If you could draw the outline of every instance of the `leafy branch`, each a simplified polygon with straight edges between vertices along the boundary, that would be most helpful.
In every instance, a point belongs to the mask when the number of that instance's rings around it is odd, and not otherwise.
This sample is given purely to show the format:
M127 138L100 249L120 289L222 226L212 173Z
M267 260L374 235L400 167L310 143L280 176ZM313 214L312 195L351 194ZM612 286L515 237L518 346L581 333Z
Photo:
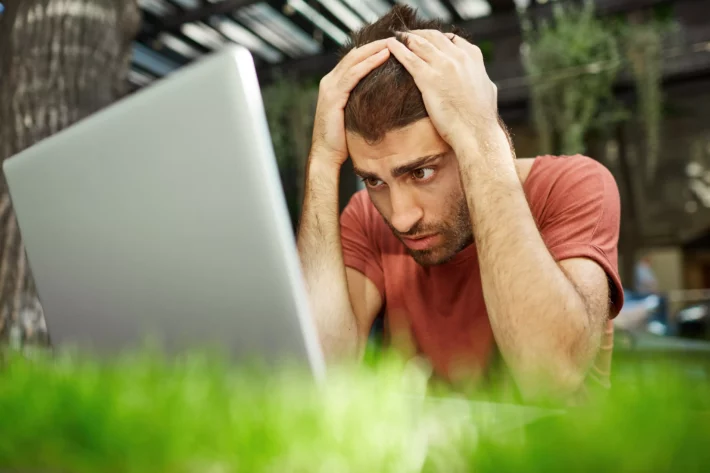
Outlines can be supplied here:
M554 5L552 21L542 21L536 26L530 17L522 17L524 39L523 62L530 80L533 119L539 135L543 153L553 153L557 147L562 154L583 153L585 136L593 128L603 128L624 119L626 114L614 99L613 88L622 64L621 47L611 27L596 17L593 2L587 2L580 8ZM557 140L561 145L555 146Z

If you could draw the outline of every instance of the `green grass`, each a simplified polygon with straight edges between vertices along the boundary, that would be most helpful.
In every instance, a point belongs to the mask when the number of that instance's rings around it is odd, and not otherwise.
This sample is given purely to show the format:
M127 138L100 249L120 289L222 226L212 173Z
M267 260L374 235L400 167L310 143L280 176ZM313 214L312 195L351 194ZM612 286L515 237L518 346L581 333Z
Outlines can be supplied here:
M300 369L284 368L275 373L258 367L236 368L216 356L198 354L168 360L154 351L149 350L107 362L75 355L21 357L14 354L6 357L0 370L0 471L36 471L64 473L105 472L338 472L422 472L423 448L428 443L423 471L538 472L562 471L619 472L706 471L710 468L710 392L706 372L688 371L677 363L624 361L620 366L614 388L607 398L541 420L524 429L502 432L493 423L476 420L463 421L460 415L431 409L419 399L424 394L421 382L394 356L383 357L358 368L345 366L332 370L326 383L318 388Z

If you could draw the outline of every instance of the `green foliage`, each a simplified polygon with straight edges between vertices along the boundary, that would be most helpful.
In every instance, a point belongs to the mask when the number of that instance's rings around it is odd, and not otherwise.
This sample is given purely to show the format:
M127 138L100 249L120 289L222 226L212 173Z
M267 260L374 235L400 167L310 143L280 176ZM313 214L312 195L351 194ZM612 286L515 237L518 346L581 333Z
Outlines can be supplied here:
M622 63L620 47L611 27L595 16L593 2L587 1L582 8L555 5L553 22L545 21L535 27L529 18L523 17L524 35L524 62L530 82L533 117L540 139L543 153L554 153L571 154L585 152L584 138L591 129L601 129L624 118L625 114L615 101L612 89ZM560 143L559 147L554 144L557 139Z
M67 355L54 360L29 361L15 357L0 373L0 470L69 472L74 473L106 471L120 472L245 471L253 473L279 471L310 472L315 464L332 467L331 471L345 471L338 467L345 462L352 471L409 471L399 463L408 456L412 432L408 406L394 397L395 365L381 366L365 376L345 367L321 392L298 370L285 369L269 376L267 368L232 369L219 357L195 354L172 363L152 352L104 363Z
M550 411L530 411L540 418L526 429L515 428L521 412L505 405L478 404L468 418L432 399L423 404L424 385L408 365L394 355L370 356L366 367L343 366L332 368L324 385L315 385L300 368L236 367L218 356L195 354L169 359L152 350L109 360L97 360L75 355L8 357L0 370L0 468L5 471L173 473L188 472L406 472L423 471L430 472L474 471L483 472L522 471L606 471L627 472L702 471L710 462L710 452L706 444L710 434L708 370L690 371L674 364L628 362L618 373L611 395L582 408Z
M664 19L649 22L629 24L624 28L623 33L626 57L629 64L629 68L634 80L637 99L637 116L643 128L645 145L645 176L649 181L655 177L660 149L660 133L663 103L662 96L662 44L663 34L670 30L671 23Z
M553 22L544 22L536 28L528 17L523 19L526 51L524 62L530 80L532 113L541 143L541 152L570 154L584 151L585 136L592 130L604 131L612 125L628 118L629 114L613 98L613 86L622 67L627 68L633 79L637 98L634 114L641 126L645 149L645 175L649 180L654 178L660 150L660 133L663 103L662 96L662 42L664 35L674 25L667 6L655 7L651 19L647 21L642 18L632 23L621 17L605 19L595 16L593 2L587 1L582 9L555 5Z
M676 17L675 12L674 6L672 2L667 3L663 2L657 4L652 7L652 14L654 23L661 25L668 25L674 22Z
M262 91L262 95L277 160L281 173L282 181L289 210L294 221L299 214L302 197L305 166L310 147L313 122L317 97L317 85L306 82L293 81L282 77L265 87Z
M487 64L495 60L494 45L493 41L489 40L481 40L475 44L480 48L485 63Z

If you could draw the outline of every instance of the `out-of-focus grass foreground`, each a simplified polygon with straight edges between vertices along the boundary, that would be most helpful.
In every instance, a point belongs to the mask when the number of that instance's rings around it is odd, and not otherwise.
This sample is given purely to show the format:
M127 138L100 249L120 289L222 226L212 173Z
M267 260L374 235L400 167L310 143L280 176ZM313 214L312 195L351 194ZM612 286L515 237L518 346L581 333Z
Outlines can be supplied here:
M577 407L550 410L526 426L516 425L515 407L483 402L496 390L474 392L477 402L468 417L448 402L437 401L410 365L390 354L371 354L363 367L341 366L330 370L325 383L316 383L300 368L282 368L276 371L254 366L237 368L219 356L196 353L175 358L161 355L158 350L144 350L129 356L100 360L73 354L4 355L0 377L0 467L3 471L84 472L261 472L558 471L623 472L706 471L710 461L710 389L707 384L708 362L634 360L618 355L613 386L608 394Z

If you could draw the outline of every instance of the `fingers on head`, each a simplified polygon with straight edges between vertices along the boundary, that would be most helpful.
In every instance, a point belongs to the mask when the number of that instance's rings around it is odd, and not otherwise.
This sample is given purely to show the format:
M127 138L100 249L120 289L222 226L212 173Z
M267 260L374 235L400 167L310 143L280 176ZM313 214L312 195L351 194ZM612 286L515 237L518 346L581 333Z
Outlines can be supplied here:
M390 52L386 45L386 41L378 41L377 44L370 43L348 53L324 79L327 82L334 83L340 88L348 85L353 81L357 82L374 69L382 64L388 59Z
M454 33L450 33L450 38L453 43L473 57L482 59L483 55L479 47L471 43L462 37Z
M444 32L437 30L416 30L412 32L412 33L424 38L439 49L445 51L451 47L451 41Z
M479 48L468 41L456 31L450 32L444 32L437 30L414 30L404 37L412 40L408 47L418 53L421 51L428 51L425 44L427 42L437 50L441 52L450 59L458 61L462 60L466 55L477 60L482 60L482 54ZM430 58L427 58L427 62L430 62Z
M385 49L387 44L386 39L382 39L368 43L359 47L353 49L347 54L343 58L335 68L348 69Z
M406 46L409 47L409 34L408 36L409 31L392 31L392 33L395 39Z
M359 81L375 69L384 63L390 57L390 50L386 48L384 49L353 66L347 74L355 77Z
M349 92L362 80L371 72L384 63L390 57L390 50L386 48L368 57L362 61L354 65L349 69L340 75L339 86L340 89Z
M438 51L438 47L437 49L431 40L426 37L412 33L410 40L409 48L414 51L425 55L424 59L430 60Z
M407 49L415 54L420 61L422 60L430 64L440 59L441 51L428 39L412 31L408 33L403 33L405 41L400 40L400 43L404 43Z
M419 55L414 52L414 48L405 46L402 41L396 40L391 40L389 47L393 55L410 73L415 73L423 69L426 63Z

